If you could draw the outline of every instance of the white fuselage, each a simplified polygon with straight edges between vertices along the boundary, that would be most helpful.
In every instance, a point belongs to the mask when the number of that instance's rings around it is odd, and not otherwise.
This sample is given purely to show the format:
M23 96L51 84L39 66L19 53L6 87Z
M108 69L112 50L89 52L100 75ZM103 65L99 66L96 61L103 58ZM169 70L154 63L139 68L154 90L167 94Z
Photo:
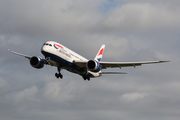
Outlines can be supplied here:
M86 74L90 74L91 77L98 77L102 75L98 73L100 72L97 72L95 73L88 70L82 70L82 69L77 67L77 66L73 64L73 61L87 61L89 60L85 58L75 52L60 44L56 42L52 41L47 41L49 42L44 43L41 49L42 54L46 57L44 58L50 58L50 60L54 61L58 64L55 66L58 66L71 72L76 73L82 76L82 75L86 73Z
M58 56L69 62L72 62L74 60L84 61L88 61L87 59L78 54L64 46L56 42L50 41L49 41L45 43L42 47L41 51L47 52Z

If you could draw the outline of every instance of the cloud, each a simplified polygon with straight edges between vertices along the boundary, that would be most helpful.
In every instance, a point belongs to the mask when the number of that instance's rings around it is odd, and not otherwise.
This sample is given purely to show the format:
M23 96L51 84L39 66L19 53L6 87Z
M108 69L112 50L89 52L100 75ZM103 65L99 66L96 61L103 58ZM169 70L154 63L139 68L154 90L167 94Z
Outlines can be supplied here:
M47 83L47 84L44 89L45 89L44 93L44 97L52 102L59 103L61 103L69 101L73 99L77 89L76 90L76 86L74 82L67 83L65 86L64 84L57 82L49 82L51 83Z
M36 119L43 120L50 119L54 120L65 119L78 119L89 120L96 119L100 120L109 119L120 120L118 119L141 120L160 120L179 119L179 104L180 98L178 94L180 84L179 81L179 61L180 15L179 0L170 1L166 0L95 0L68 0L64 1L60 0L54 0L50 1L46 0L25 0L21 1L17 0L0 0L0 56L1 54L0 63L0 118L5 120L12 119L16 120L23 119ZM146 65L134 68L110 69L104 71L116 71L127 72L127 75L103 75L102 77L93 79L89 82L83 80L81 76L62 70L63 78L62 80L55 78L54 73L57 72L57 68L48 66L38 70L31 67L28 60L22 57L12 54L7 51L8 48L18 52L32 56L43 56L40 51L42 44L50 40L56 41L89 59L93 59L97 53L102 44L106 44L103 61L133 61L156 60L171 60L171 62L162 64Z
M36 95L38 91L38 88L35 86L30 87L32 88L27 88L21 91L18 91L14 93L12 93L6 96L6 99L9 100L11 99L15 104L21 104L29 101L34 102L36 102L35 94Z
M146 93L138 93L134 92L136 93L126 93L121 96L121 100L128 102L137 101L135 100L143 99L147 96L150 96Z
M0 90L7 88L9 86L7 81L6 81L2 78L0 78ZM1 71L0 70L0 72L1 72Z
M175 13L177 12L166 10L168 9L164 6L157 6L147 3L136 3L132 4L126 4L124 5L120 8L118 8L109 13L108 17L104 22L105 25L111 28L121 29L125 29L125 30L130 28L130 30L143 29L141 30L157 29L162 30L166 28L171 29L175 29L179 28L179 22L180 16Z

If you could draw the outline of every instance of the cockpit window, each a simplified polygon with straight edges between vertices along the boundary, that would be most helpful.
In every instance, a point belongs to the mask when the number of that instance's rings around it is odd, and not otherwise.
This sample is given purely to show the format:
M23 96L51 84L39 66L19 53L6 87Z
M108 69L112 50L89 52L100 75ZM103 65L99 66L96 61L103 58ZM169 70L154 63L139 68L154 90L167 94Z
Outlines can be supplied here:
M52 45L48 43L44 43L43 45L45 45L52 46Z

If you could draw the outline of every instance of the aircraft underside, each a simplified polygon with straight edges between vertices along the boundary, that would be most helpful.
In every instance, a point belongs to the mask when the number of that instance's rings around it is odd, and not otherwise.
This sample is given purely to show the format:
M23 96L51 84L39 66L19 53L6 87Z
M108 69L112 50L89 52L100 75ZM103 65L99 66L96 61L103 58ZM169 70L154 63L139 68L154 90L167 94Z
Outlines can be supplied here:
M81 68L80 68L74 64L67 61L57 56L50 53L44 52L41 53L46 57L44 58L49 58L51 60L56 62L57 66L58 73L55 73L55 75L57 78L61 78L62 80L63 76L61 73L61 70L64 69L65 69L70 72L75 73L83 77L84 80L90 80L90 77L93 75L88 74L87 70L85 70Z

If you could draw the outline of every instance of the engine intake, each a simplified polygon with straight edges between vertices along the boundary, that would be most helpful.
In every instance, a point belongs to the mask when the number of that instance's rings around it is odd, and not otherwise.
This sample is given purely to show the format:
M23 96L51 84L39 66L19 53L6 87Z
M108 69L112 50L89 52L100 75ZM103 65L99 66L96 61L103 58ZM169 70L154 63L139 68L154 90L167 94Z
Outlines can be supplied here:
M30 59L30 63L32 67L39 69L44 67L44 61L39 57L34 56Z
M87 65L86 65L88 69L89 70L93 72L99 72L101 70L101 66L100 65L97 61L93 60L89 60L87 63Z

